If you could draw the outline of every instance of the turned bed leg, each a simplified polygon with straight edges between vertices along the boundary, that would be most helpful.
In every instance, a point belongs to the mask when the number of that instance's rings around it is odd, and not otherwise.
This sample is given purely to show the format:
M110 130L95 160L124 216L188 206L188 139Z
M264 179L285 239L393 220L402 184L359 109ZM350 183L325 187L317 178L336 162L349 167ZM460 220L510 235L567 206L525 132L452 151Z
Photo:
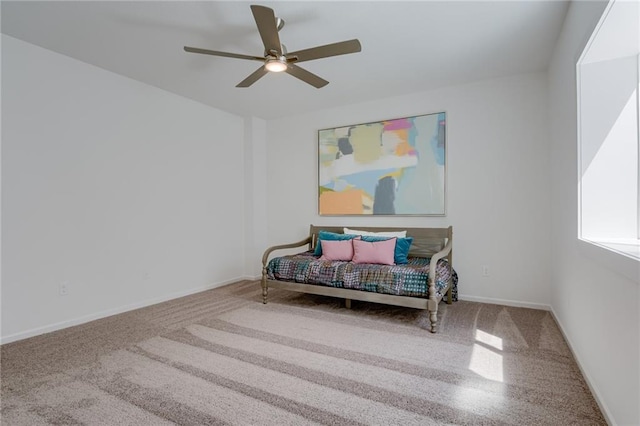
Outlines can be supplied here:
M438 304L437 300L431 299L430 299L428 303L429 321L430 319L431 326L431 330L430 328L431 333L436 333L437 327L437 318Z
M437 323L437 311L431 311L430 314L431 329L431 333L436 333Z
M266 279L266 268L263 268L262 274L262 278L261 283L263 300L263 304L267 304L268 285Z
M428 283L429 291L429 298L427 306L429 314L429 318L431 323L431 333L436 333L437 323L438 300L436 295L435 280L435 273L432 273L429 277Z

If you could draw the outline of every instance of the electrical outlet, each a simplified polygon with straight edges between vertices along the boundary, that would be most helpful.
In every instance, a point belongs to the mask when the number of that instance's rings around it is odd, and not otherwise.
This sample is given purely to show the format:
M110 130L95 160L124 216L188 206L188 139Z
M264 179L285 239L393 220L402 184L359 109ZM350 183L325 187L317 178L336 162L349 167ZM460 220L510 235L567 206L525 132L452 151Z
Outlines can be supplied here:
M146 281L150 280L150 274L149 272L145 272L143 275L143 280Z
M482 276L484 277L488 277L490 274L490 269L488 265L483 265L482 268Z
M60 296L64 296L68 295L69 291L69 283L68 281L64 281L59 284L59 294Z

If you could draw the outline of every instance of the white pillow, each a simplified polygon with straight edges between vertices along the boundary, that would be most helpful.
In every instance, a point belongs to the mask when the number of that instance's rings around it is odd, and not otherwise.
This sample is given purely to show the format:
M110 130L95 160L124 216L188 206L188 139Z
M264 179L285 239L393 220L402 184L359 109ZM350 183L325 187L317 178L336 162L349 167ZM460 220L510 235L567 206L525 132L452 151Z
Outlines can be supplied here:
M343 233L349 235L371 236L390 237L406 238L406 231L397 231L377 232L373 232L358 230L350 229L345 227L343 229Z

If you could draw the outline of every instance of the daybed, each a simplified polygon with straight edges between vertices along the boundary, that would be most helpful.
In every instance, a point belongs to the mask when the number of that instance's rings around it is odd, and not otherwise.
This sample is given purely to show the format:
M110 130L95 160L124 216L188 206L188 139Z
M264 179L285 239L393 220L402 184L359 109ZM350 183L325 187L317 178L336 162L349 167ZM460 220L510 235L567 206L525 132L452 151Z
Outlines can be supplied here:
M319 238L320 231L342 234L344 228L333 226L318 226L310 225L309 237L295 243L279 245L268 248L264 253L262 260L263 266L261 283L264 303L266 304L269 287L314 294L344 298L347 308L350 308L352 299L428 310L432 333L436 332L438 304L446 294L447 304L457 299L457 276L452 267L452 227L444 228L419 228L355 227L359 230L372 232L407 231L406 237L413 237L406 264L391 265L354 263L349 261L323 260L313 252L320 243ZM298 248L307 245L308 251L291 255L276 257L269 261L270 254L277 250Z

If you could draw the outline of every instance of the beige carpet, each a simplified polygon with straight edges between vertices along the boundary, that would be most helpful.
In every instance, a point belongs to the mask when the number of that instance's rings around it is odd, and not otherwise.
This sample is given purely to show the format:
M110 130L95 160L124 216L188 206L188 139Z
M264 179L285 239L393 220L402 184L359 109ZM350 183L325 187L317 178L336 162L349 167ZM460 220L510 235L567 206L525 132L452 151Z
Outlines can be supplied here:
M271 290L269 304L262 305L258 282L243 282L26 340L1 346L2 425L219 425L298 425L302 424L369 425L490 424L545 425L579 425L606 424L549 312L460 301L450 306L440 304L438 335L428 332L429 321L424 311L354 301L352 310L344 309L338 299Z

